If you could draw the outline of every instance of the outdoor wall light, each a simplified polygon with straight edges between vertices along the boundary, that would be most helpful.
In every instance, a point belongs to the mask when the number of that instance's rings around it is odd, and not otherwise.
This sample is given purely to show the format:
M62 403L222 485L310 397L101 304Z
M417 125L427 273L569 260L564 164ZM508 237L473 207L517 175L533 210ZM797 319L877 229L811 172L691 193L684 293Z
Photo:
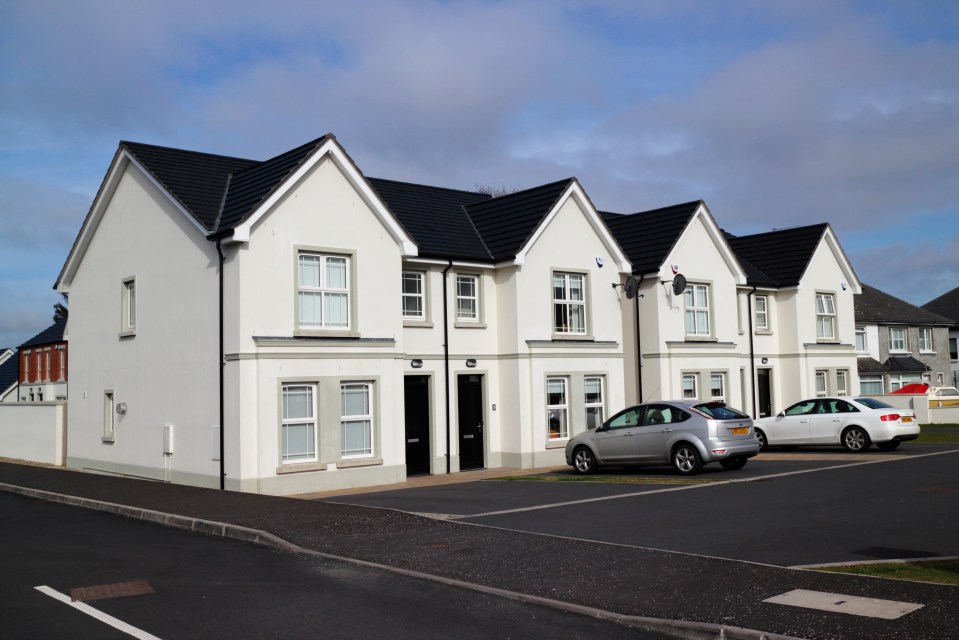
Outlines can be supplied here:
M422 359L413 359L410 364L412 368L417 369L422 368L423 364L423 363Z
M467 359L465 363L468 368L475 368L478 362L474 359Z
M766 364L768 364L768 359L767 357L763 357L761 360L761 363L765 365Z

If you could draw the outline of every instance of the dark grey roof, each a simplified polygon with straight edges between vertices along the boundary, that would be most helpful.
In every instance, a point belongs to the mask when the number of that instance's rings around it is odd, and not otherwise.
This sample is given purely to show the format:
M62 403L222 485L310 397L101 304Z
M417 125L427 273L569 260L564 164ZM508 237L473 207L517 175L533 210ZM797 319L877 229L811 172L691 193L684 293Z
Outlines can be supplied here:
M862 294L856 295L854 299L855 319L857 323L924 325L952 325L952 321L935 313L913 305L868 285L862 284Z
M959 286L952 290L925 304L922 308L951 320L954 325L959 325Z
M860 373L885 373L889 371L889 368L871 357L859 357L857 360L857 368Z
M19 374L19 351L15 351L7 360L0 364L0 394L5 392L18 382Z
M704 203L699 200L653 210L626 215L603 212L601 216L609 229L626 254L632 266L633 274L640 274L658 272L671 250L696 211Z
M66 319L62 319L57 321L52 325L19 346L20 349L29 348L33 346L50 344L60 342L62 342L66 325Z
M490 200L490 196L486 194L413 184L369 177L368 182L396 217L418 246L420 256L483 260L488 261L493 258L466 212L466 206Z
M503 260L515 257L523 247L572 182L572 178L490 199L467 206L466 210L475 227L494 260Z
M783 287L798 285L804 274L828 226L825 223L738 237L726 233L727 240L746 271L748 283L760 286L774 284Z
M930 370L929 366L910 355L903 355L901 356L891 356L884 363L888 370L892 372L925 372Z
M122 141L119 146L126 149L207 231L212 231L216 225L230 175L257 165L256 161L158 146Z

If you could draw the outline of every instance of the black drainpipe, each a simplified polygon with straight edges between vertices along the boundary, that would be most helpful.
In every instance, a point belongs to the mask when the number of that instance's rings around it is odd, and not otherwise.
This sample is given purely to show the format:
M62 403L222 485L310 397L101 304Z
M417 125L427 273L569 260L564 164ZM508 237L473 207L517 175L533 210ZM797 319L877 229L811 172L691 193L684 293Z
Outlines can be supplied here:
M443 347L444 351L445 393L446 431L446 450L447 474L451 474L451 413L450 390L449 351L448 310L448 286L447 279L449 270L453 267L452 259L450 259L447 266L443 271L443 307L444 341Z
M753 327L752 304L752 297L758 288L754 285L751 292L747 293L747 308L749 320L749 337L750 359L751 388L753 411L753 417L758 418L757 410L756 387L755 357L754 350L754 336Z
M636 347L637 369L638 399L639 404L643 403L642 365L641 358L642 358L640 328L639 299L642 297L639 290L644 278L644 274L640 274L640 278L637 284L637 290L634 299L634 305L636 321Z
M224 343L224 269L225 257L221 245L222 239L218 238L216 242L216 246L219 259L219 359L220 366L219 377L219 455L220 467L219 474L220 478L219 485L220 490L225 490L224 436L225 398L225 382L224 378L225 370Z

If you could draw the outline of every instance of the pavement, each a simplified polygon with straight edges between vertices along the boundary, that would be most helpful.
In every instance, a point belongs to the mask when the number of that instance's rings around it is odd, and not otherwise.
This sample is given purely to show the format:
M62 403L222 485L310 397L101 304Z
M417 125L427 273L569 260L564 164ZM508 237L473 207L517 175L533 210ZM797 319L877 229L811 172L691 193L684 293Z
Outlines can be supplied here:
M261 544L296 553L315 554L374 567L466 589L542 605L687 638L768 639L959 639L959 587L871 578L768 565L500 529L425 517L410 513L327 502L322 500L259 495L92 474L52 467L0 462L0 490L117 514L159 524ZM843 612L843 605L860 600L877 606L883 601L923 605L919 609L892 620ZM458 475L457 480L474 480L511 473L499 469L482 473ZM805 603L818 597L827 599L833 611L810 608ZM449 482L449 476L413 480L412 484ZM708 526L690 518L690 527L702 526L708 536Z

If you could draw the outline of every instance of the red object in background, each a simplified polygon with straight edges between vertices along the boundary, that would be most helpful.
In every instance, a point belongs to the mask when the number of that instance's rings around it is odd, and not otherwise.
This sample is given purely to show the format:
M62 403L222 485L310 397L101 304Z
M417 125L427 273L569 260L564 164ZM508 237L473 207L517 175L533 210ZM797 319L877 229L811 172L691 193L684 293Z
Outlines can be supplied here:
M895 394L926 394L929 389L929 385L924 383L912 383L904 386L897 390L892 392Z

